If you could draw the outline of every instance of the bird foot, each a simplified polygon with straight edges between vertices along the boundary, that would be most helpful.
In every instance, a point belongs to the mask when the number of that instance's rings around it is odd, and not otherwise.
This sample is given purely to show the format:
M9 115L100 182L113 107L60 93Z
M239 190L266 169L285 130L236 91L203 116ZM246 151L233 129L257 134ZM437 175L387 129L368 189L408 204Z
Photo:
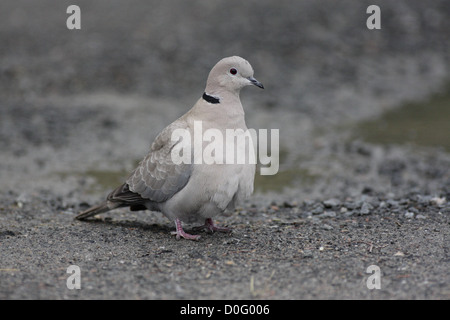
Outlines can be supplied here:
M209 218L205 220L205 224L201 226L195 227L194 230L201 230L206 229L206 231L212 233L217 231L218 232L228 233L232 231L232 229L231 228L223 227L216 226L211 218Z
M175 220L176 227L176 231L171 232L171 234L176 235L176 239L179 240L182 236L184 239L193 240L199 240L201 236L199 235L192 235L185 232L182 227L181 223L182 222L178 219Z

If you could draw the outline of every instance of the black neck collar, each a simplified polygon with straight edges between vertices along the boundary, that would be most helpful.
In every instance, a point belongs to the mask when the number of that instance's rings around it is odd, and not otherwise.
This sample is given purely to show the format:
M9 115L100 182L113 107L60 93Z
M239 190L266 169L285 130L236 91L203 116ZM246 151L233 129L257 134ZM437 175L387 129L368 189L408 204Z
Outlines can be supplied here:
M212 104L218 104L220 103L220 99L209 95L205 92L202 97L203 99Z

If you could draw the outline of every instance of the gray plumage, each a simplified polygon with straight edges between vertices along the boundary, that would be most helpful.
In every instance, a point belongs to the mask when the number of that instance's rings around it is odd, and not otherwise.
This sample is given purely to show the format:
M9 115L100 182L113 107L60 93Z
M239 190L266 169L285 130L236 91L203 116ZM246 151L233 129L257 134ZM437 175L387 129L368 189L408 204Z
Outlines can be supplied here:
M188 163L174 164L171 154L172 150L180 141L171 141L172 133L177 129L185 129L193 136L194 121L201 121L203 132L208 129L217 129L225 135L225 129L240 129L247 130L242 106L239 97L240 89L248 85L254 85L263 88L262 84L253 78L253 70L250 64L242 58L236 56L222 59L213 68L208 77L205 93L189 111L164 129L155 139L148 154L139 164L123 184L111 192L104 203L90 208L75 217L80 220L121 207L130 207L130 210L142 210L147 209L161 212L176 223L176 236L197 240L199 236L186 234L181 227L181 221L192 223L192 222L205 221L204 227L210 231L229 231L229 229L215 226L211 219L227 209L233 208L236 202L248 197L253 191L255 164L196 164ZM211 97L210 103L204 98Z

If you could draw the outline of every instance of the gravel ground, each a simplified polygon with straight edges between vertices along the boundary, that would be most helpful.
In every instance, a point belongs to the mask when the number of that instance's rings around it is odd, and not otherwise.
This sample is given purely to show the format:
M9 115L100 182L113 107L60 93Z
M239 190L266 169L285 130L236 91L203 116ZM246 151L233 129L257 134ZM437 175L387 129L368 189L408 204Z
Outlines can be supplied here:
M73 221L73 209L46 192L12 202L17 195L11 194L1 201L7 205L1 208L2 228L0 235L2 255L2 274L1 297L11 299L288 299L444 299L450 298L448 269L449 265L449 250L448 243L450 206L441 199L417 194L398 199L392 195L363 195L355 199L328 199L324 201L306 201L299 204L286 202L265 207L251 206L223 217L219 223L233 227L233 234L202 234L201 242L176 241L169 233L173 225L160 215L122 212L87 223ZM66 285L69 265L78 265L81 271L81 290L69 290ZM369 290L366 283L370 274L365 271L373 264L381 269L381 288Z
M0 236L0 299L450 299L449 251L450 217L450 154L444 147L369 143L353 131L357 126L412 101L426 101L430 95L449 90L449 1L434 1L432 6L421 1L378 1L382 11L382 30L368 31L365 25L367 1L223 1L77 1L82 10L82 30L70 31L65 28L67 1L2 1L0 13ZM191 107L203 90L207 72L221 57L239 53L253 64L255 75L266 87L265 91L246 89L241 93L250 128L280 128L280 171L276 176L257 177L255 195L236 210L218 218L218 223L233 228L232 234L203 234L200 242L176 240L170 234L174 227L161 213L114 211L87 223L73 220L77 212L99 201L128 174L148 150L149 144L160 130ZM69 265L80 266L81 290L69 290L66 284ZM380 269L381 289L369 289L367 268L373 264ZM436 132L442 136L450 136L450 132Z

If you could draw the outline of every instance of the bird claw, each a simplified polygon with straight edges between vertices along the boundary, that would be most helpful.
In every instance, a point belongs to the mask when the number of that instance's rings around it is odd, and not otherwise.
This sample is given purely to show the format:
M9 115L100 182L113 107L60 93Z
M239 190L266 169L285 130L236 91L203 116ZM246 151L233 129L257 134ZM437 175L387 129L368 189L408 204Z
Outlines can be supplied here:
M207 232L211 233L215 232L219 232L228 233L232 231L232 229L231 228L223 227L216 226L213 222L211 218L209 218L205 220L205 224L201 226L195 227L194 230L201 230L206 229Z
M184 239L193 240L199 240L201 236L199 235L192 235L185 232L182 227L181 223L182 222L178 219L175 220L176 227L176 231L172 231L171 234L176 235L176 239L179 240L182 236Z
M179 240L182 236L185 239L190 240L194 240L198 241L201 237L200 235L192 235L185 232L184 231L180 232L176 231L172 231L171 233L172 235L176 235L176 239Z
M206 229L206 231L210 233L217 232L221 232L228 233L232 231L232 229L231 228L223 227L219 227L214 224L211 218L209 218L205 220L205 224L201 226L196 227L192 228L196 231ZM201 236L199 235L192 235L185 232L182 227L181 221L178 219L175 220L176 227L176 231L172 231L171 233L172 235L176 235L176 239L179 240L182 236L184 239L193 240L199 240Z

